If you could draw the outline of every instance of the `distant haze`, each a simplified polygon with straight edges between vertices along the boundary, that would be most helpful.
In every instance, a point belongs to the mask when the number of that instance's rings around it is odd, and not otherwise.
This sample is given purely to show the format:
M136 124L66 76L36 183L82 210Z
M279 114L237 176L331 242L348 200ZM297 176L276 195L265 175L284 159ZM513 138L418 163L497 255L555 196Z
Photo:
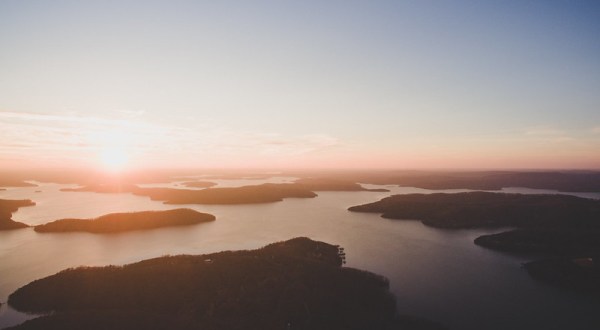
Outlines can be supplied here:
M539 168L600 169L600 3L596 1L142 1L39 1L0 0L0 168L31 166L79 166L114 170L156 167L355 168Z

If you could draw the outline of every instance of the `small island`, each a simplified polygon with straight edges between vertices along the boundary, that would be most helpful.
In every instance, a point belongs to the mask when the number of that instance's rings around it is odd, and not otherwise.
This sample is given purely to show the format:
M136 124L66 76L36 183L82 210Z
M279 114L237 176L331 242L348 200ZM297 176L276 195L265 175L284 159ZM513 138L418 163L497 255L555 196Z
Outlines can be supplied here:
M12 220L12 213L16 212L20 207L34 206L36 204L30 200L8 200L0 199L0 230L7 230L23 228L29 227L28 225L23 223Z
M409 317L398 316L394 296L390 293L388 280L375 274L342 266L342 253L340 247L304 238L296 238L250 251L229 251L196 256L186 255L161 257L123 266L85 267L65 270L56 274L30 283L9 295L8 304L17 310L32 313L52 313L29 321L12 329L136 329L386 329L440 329L435 325Z
M41 233L56 232L78 232L101 233L115 233L128 231L141 230L178 226L191 225L215 220L214 215L199 212L189 209L173 209L175 210L157 211L149 211L125 213L115 213L106 215L93 219L63 219L54 221L46 224L35 226L34 230Z

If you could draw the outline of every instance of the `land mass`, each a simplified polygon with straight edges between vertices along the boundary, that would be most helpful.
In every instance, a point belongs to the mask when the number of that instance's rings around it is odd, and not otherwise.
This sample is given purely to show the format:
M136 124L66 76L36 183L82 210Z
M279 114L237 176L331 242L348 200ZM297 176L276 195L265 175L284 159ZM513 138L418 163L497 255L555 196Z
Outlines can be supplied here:
M600 255L600 228L573 228L566 225L556 228L547 228L541 227L535 228L517 229L490 235L484 235L475 239L475 244L489 248L513 253L530 254L539 254L559 256Z
M600 300L600 254L593 257L558 257L532 261L525 264L524 267L534 279L550 284L587 294L595 297Z
M276 202L281 201L285 198L313 198L318 196L313 192L293 184L267 184L239 187L211 188L199 190L164 188L137 188L131 192L136 195L147 196L154 200L164 201L167 204L247 204Z
M201 190L166 188L154 188L140 187L133 185L129 185L125 186L121 185L117 186L109 184L97 184L85 186L78 188L66 188L61 191L77 192L122 193L131 193L135 195L150 197L153 200L162 201L167 204L241 204L264 203L281 201L285 198L295 197L298 198L312 198L318 196L313 192L293 184L267 184L238 187L214 188L209 188Z
M330 173L321 173L328 177L342 179L362 183L385 185L396 185L435 190L448 189L497 190L508 187L523 187L527 188L555 190L563 192L600 192L600 172L596 171L338 171ZM303 177L316 174L314 173L290 172L285 174Z
M235 171L231 173L217 171L179 170L139 171L132 173L124 173L117 175L109 175L87 171L41 170L32 171L14 170L4 172L5 181L11 181L6 185L30 185L24 180L33 180L45 182L68 183L75 183L83 185L92 185L97 184L101 181L110 181L115 180L131 184L172 182L176 178L195 178L202 174L202 180L220 179L265 179L274 175L307 178L322 177L359 183L408 186L426 189L462 189L485 190L499 190L506 187L523 187L537 189L547 189L568 192L600 192L600 171L442 171L372 170L366 171L341 169L337 170L290 171L283 173L254 173Z
M355 182L351 181L337 179L323 178L302 178L295 181L294 183L309 190L314 191L361 191L384 192L389 192L389 189L368 189L363 187L359 184Z
M189 209L173 209L175 210L157 211L149 211L126 213L115 213L106 215L93 219L63 219L40 225L34 227L34 231L43 233L52 232L79 232L102 233L113 233L137 230L141 230L177 226L191 225L215 220L214 216L210 214L202 213Z
M23 223L12 220L12 213L16 212L20 207L33 206L36 204L30 200L8 200L0 199L0 230L7 230L23 228L29 227L28 225Z
M600 201L565 195L532 195L482 192L448 193L394 195L373 203L350 207L349 211L362 212L382 213L382 217L394 219L417 219L430 226L442 228L472 228L509 226L526 227L560 227L565 226L572 227L587 228L600 226Z
M351 207L350 211L383 213L383 217L397 219L420 219L424 224L436 227L449 228L501 227L508 226L518 228L495 234L481 236L475 239L475 244L488 248L518 254L551 256L551 258L538 260L525 264L525 268L533 278L553 284L595 295L600 298L600 272L598 262L600 254L600 201L564 195L530 195L477 192L450 194L425 194L395 195L374 203Z
M139 187L132 184L96 184L75 188L65 188L60 190L70 192L126 193L149 197L153 200L162 201L167 204L242 204L265 203L281 201L285 198L312 198L318 195L313 191L389 191L385 189L366 189L356 183L342 180L324 179L301 179L293 183L269 183L237 187L209 188L201 190L166 188Z
M189 181L181 183L182 186L193 188L209 188L214 186L217 185L216 183L208 181Z
M303 238L296 238L251 251L229 251L195 256L185 255L161 257L123 266L91 267L69 269L30 283L10 295L7 304L20 311L34 313L53 313L26 322L11 329L148 329L395 329L434 329L438 326L397 315L394 296L390 293L387 279L369 272L343 267L340 249L336 246Z
M25 180L17 179L4 178L0 179L0 187L32 187L37 185L33 184L23 181Z
M562 228L544 228L518 229L496 234L480 236L474 241L478 245L497 250L519 254L532 254L544 255L544 258L525 263L524 267L534 279L587 294L600 299L600 228L571 228L566 226Z
M136 185L128 183L97 183L93 184L85 185L81 187L71 188L62 188L61 191L68 192L85 192L108 193L131 193L138 190L142 190L144 188L140 188Z

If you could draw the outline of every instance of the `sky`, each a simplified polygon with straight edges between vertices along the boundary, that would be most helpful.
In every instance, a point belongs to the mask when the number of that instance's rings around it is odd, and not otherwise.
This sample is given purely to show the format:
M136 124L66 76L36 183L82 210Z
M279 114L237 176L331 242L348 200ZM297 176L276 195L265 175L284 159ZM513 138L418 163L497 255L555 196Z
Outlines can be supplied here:
M349 1L126 1L61 1L1 0L0 5L0 167L50 167L61 166L151 168L157 167L246 168L525 169L600 169L600 3L596 1Z

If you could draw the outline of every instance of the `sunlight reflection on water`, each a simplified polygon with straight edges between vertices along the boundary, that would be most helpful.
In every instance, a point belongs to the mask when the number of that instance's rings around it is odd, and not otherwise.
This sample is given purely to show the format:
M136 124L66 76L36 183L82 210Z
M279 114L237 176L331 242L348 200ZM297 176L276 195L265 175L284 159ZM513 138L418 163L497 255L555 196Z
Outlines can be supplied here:
M102 194L86 192L60 192L67 185L42 184L38 187L11 188L0 192L0 199L31 198L38 205L21 209L13 215L15 220L34 225L66 217L89 218L115 212L169 209L187 207L217 215L217 221L186 227L168 228L107 235L83 233L37 233L31 229L0 232L0 301L5 302L11 292L33 280L53 274L63 269L82 265L97 266L111 264L124 264L168 254L199 254L224 250L253 249L277 241L303 236L343 246L347 254L347 266L368 270L389 277L401 313L421 316L457 329L494 329L571 328L570 320L577 318L588 324L600 324L597 304L577 294L560 290L534 282L519 266L526 258L491 251L474 245L473 238L499 230L444 230L427 227L420 222L384 219L375 214L347 212L348 207L375 201L393 194L440 192L408 187L393 187L391 192L319 192L316 198L291 198L275 203L247 205L166 205L148 198L126 194ZM0 310L0 328L21 322L25 316L3 305ZM522 188L509 188L504 191L530 193L549 192ZM261 180L252 180L253 184L261 184ZM370 189L383 186L367 185ZM449 190L455 192L468 190Z

